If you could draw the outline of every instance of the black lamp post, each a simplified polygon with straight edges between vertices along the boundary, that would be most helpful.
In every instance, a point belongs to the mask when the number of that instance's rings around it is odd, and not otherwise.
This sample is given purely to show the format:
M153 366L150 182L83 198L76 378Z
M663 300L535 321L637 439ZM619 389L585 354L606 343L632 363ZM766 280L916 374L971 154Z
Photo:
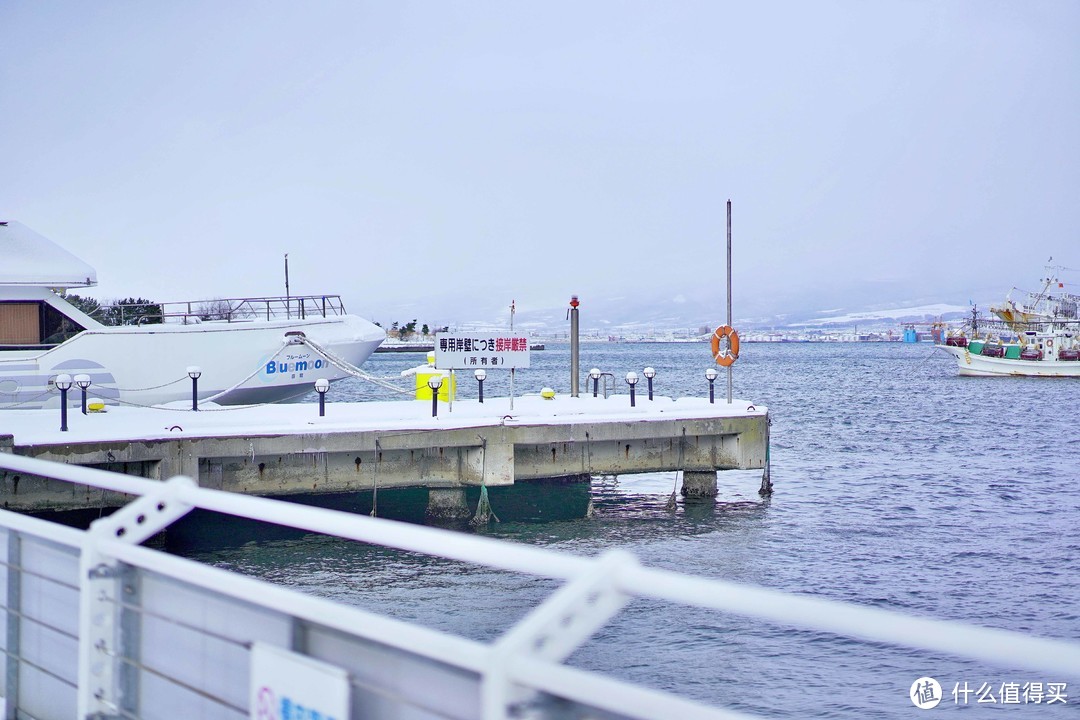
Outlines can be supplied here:
M593 396L594 398L598 396L598 383L601 376L601 371L597 368L593 367L589 372L590 377L593 381Z
M645 367L642 374L646 377L648 385L648 398L651 402L653 399L653 380L656 374L655 369L651 367Z
M631 407L636 407L635 396L635 387L639 379L635 372L628 372L625 377L625 380L630 388L630 403Z
M432 417L437 417L438 399L438 394L443 382L441 375L432 375L427 381L432 393Z
M198 390L197 392L198 379L201 375L201 368L197 366L189 366L187 369L187 373L192 381L192 411L198 411Z
M60 430L65 432L68 431L67 418L67 392L72 386L72 377L67 373L57 375L54 382L56 387L61 392L61 426Z
M87 415L87 390L92 381L88 374L76 374L73 379L75 384L81 389L81 406L82 414Z
M325 396L330 386L329 379L321 378L316 380L314 387L319 396L319 413L320 417L325 416Z
M484 393L483 389L486 376L486 370L482 369L478 369L474 371L474 378L478 381L479 393L479 402L484 403Z
M718 371L714 368L709 367L705 372L705 375L709 383L709 402L714 404L714 382L718 375Z

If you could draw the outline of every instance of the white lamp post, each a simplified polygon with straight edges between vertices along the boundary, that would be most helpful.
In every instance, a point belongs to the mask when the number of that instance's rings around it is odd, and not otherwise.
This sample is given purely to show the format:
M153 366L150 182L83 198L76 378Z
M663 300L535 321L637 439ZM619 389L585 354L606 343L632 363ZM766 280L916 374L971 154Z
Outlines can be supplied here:
M74 384L81 389L81 406L82 414L87 415L87 390L92 381L88 374L78 374L73 377Z
M432 393L432 417L437 417L437 412L438 394L443 382L443 379L441 375L432 375L427 381Z
M197 366L189 366L187 369L187 373L192 382L192 411L198 411L198 393L197 389L198 379L202 373L201 368Z
M72 386L72 377L68 374L64 373L56 376L54 383L56 387L61 393L61 426L60 430L65 432L68 431L67 420L67 392Z
M718 375L718 371L714 368L709 367L705 372L705 376L709 383L709 402L714 404L714 382Z
M321 378L316 380L314 387L319 394L319 413L320 417L325 416L325 396L330 386L329 379Z
M479 402L484 403L484 391L483 393L484 381L486 378L486 370L482 369L478 369L474 371L474 378L478 381L479 393Z
M639 379L636 373L631 371L626 374L625 379L630 388L630 403L631 407L635 407L636 404L635 399L635 387Z
M653 380L656 374L655 369L651 367L645 367L642 374L646 377L648 385L648 398L651 402L653 399Z

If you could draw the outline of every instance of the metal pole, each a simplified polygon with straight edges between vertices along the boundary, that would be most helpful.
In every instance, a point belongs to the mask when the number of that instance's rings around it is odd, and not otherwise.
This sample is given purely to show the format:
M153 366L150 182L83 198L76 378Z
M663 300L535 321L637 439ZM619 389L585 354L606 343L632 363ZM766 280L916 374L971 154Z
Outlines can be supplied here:
M510 387L509 407L512 412L514 405L514 390L515 368L512 367L510 371ZM512 299L510 310L510 330L512 335L513 331L514 315L516 311L516 302Z
M288 253L285 253L284 258L285 278L286 302L287 318L291 318L291 307L289 283L288 258Z
M570 312L570 344L571 358L570 367L571 381L570 385L571 391L571 397L579 397L579 354L580 350L579 341L579 323L578 298L575 294L571 299L570 303L571 307Z
M60 390L61 394L61 426L60 430L64 432L68 431L67 414L67 393L68 391L65 387Z
M732 327L732 284L731 280L732 264L732 209L730 198L727 202L727 323L728 327ZM727 400L728 404L732 404L733 386L733 369L732 365L728 365L727 370ZM730 339L728 339L729 346L730 348Z

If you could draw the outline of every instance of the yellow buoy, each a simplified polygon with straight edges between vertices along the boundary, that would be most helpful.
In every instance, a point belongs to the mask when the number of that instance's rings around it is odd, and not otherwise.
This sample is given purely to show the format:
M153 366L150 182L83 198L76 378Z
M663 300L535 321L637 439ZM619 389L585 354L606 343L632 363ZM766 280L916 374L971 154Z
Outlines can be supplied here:
M541 397L548 400L555 398L555 392L551 387L546 387L541 390Z
M87 405L87 412L105 412L105 405L103 401L97 400L89 401Z

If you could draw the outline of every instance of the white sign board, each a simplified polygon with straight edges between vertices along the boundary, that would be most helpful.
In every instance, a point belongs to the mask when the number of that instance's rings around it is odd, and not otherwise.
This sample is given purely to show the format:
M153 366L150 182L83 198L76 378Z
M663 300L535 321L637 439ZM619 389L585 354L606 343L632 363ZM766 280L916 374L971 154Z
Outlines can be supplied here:
M436 336L435 347L435 367L441 369L506 369L530 367L530 355L528 338L524 336L504 333L440 334Z
M349 706L349 683L347 674L343 669L278 647L256 642L251 648L250 719L258 720L346 720L350 717Z

